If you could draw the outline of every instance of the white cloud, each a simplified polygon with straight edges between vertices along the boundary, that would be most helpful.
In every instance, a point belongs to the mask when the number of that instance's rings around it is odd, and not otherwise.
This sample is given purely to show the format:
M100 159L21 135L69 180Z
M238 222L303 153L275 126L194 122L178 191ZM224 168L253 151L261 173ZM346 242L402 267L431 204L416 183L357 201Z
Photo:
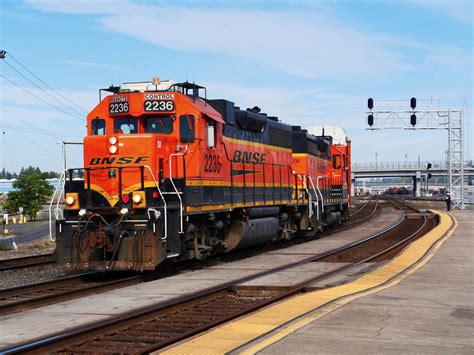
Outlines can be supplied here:
M288 87L260 86L253 85L248 87L236 84L227 84L207 83L208 93L209 97L224 97L232 101L242 109L255 106L259 106L264 112L271 116L276 116L284 122L293 125L298 125L305 127L315 124L341 125L341 121L345 121L343 126L355 128L363 125L362 120L354 120L354 112L361 112L361 108L364 104L364 99L355 95L339 94L335 94L329 93L322 89L318 89L308 90Z
M88 111L98 103L98 98L97 91L87 90L78 91L60 90L55 90L86 111L84 113L78 108L65 100L52 90L46 89L42 90L24 85L16 78L9 78L26 90L26 91L10 83L3 78L0 78L0 101L3 105L7 104L18 105L28 105L41 107L59 114L65 117L65 113L55 109L37 98L38 97L67 112L69 112L76 116L80 116L80 112L85 120ZM51 98L52 96L66 105L61 105L56 101ZM68 105L73 111L67 108Z
M125 34L156 45L174 49L217 53L250 60L267 67L306 78L338 78L385 75L412 70L412 66L395 48L402 46L416 46L416 43L409 43L391 35L367 33L345 23L331 15L315 11L306 12L298 11L285 12L252 10L221 9L217 10L162 6L141 5L122 1L113 5L102 2L63 2L45 0L41 1L27 1L32 7L44 11L98 15L101 23L107 30Z
M91 67L103 68L112 69L119 69L120 67L121 66L110 64L104 64L92 62L76 60L71 59L67 59L62 61L63 63L73 65Z

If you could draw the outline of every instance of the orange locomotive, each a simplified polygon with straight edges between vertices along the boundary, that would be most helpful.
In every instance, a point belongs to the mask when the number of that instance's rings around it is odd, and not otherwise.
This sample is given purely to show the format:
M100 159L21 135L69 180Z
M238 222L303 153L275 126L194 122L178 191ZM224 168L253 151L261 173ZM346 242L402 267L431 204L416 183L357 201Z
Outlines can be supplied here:
M350 144L344 147L332 146L328 138L310 135L299 127L292 127L260 112L258 107L242 110L228 100L207 100L204 87L189 83L174 83L164 81L152 83L131 83L106 89L114 93L102 100L88 115L88 131L84 141L84 169L70 169L65 186L65 217L56 221L57 249L60 262L66 270L152 270L164 260L202 259L212 254L293 237L297 234L314 234L325 226L347 218L350 180L346 179L350 162ZM73 179L76 170L84 170L84 180ZM332 164L331 154L340 154L341 164Z

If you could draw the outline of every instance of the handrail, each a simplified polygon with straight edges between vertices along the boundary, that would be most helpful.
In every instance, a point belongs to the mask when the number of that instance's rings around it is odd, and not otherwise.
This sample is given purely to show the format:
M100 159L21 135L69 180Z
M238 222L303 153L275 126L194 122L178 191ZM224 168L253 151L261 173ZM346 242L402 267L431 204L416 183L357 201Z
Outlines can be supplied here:
M51 241L56 241L52 237L52 207L54 199L59 191L60 191L57 202L57 206L55 210L55 215L56 219L58 218L59 206L60 201L64 191L66 174L66 170L64 170L61 175L54 193L49 206L49 237ZM166 201L163 194L153 173L149 165L143 166L131 166L127 168L146 168L149 172L152 178L156 188L160 196L163 203L164 215L164 237L161 238L162 242L167 240L167 206ZM68 169L69 170L84 170L88 171L93 170L106 170L111 169L116 167L99 167L95 168L90 168ZM59 190L58 188L61 184L61 182L64 182L62 188ZM87 180L90 182L90 179Z
M318 176L317 179L316 187L318 192L319 192L321 199L322 211L324 214L324 199L321 192L319 188L319 181L321 178L325 178L322 176Z
M312 207L312 197L307 187L306 182L301 175L297 174L297 176L302 182L304 190L305 189L308 196L309 206L309 218L311 218L313 214ZM319 220L319 217L318 218Z
M149 165L145 165L145 167L149 172L153 180L161 198L163 202L164 214L164 237L160 239L163 241L166 241L167 239L167 206L166 201L161 190Z
M173 179L172 174L172 157L175 156L184 156L187 154L185 153L173 153L169 155L169 170L170 176L169 176L171 184L175 192L178 197L180 205L180 232L178 233L182 234L184 233L183 218L183 205L181 195L176 186Z
M57 240L52 236L52 206L54 202L54 200L60 190L61 190L61 192L57 200L58 202L57 206L55 210L55 214L56 220L58 216L57 211L59 207L60 196L62 195L62 191L64 187L59 188L63 180L65 181L66 172L64 169L61 174L55 189L49 205L49 211L48 209L49 215L49 239L54 242Z
M313 190L316 196L317 210L317 218L319 221L319 199L318 192L316 190L312 179L311 176L308 175L307 177L309 180L311 184ZM321 197L322 199L322 194ZM319 189L318 190L319 192Z

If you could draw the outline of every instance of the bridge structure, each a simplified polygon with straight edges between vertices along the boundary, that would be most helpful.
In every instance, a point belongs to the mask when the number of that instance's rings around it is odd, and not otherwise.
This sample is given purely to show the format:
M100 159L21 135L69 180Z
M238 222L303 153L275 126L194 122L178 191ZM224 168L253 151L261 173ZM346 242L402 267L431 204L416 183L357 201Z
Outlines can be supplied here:
M449 163L445 161L407 161L405 162L383 162L361 163L353 163L351 173L352 187L354 187L357 179L383 178L394 177L408 177L412 178L413 188L413 195L419 197L421 194L422 183L426 183L428 172L433 177L446 177L446 182L448 182L449 170ZM468 195L474 188L474 166L473 161L465 161L464 166L464 182L463 180L465 194L463 197L463 204L467 204L469 200ZM428 163L431 163L431 167L428 171ZM445 186L448 189L447 183Z

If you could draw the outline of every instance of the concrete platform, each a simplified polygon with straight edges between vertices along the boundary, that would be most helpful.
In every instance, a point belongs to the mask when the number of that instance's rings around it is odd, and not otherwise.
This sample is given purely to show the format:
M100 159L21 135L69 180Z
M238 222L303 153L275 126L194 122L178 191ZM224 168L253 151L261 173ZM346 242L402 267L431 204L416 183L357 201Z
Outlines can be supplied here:
M61 331L86 323L109 318L120 313L152 304L162 301L166 301L181 295L189 294L208 287L255 274L259 272L301 260L311 255L320 254L332 249L360 239L364 236L380 231L390 225L399 218L401 212L388 208L384 214L363 225L316 240L241 260L227 263L158 280L65 302L0 317L0 348L13 344ZM289 285L306 277L305 273L335 267L337 263L326 263L319 265L311 263L315 265L305 266L291 272L282 273L277 277L268 277L263 284L270 286L282 286L285 282Z
M396 286L372 295L358 299L297 330L281 340L258 352L268 354L348 353L355 354L380 353L443 353L474 354L474 210L453 212L460 226L429 262L414 274Z

